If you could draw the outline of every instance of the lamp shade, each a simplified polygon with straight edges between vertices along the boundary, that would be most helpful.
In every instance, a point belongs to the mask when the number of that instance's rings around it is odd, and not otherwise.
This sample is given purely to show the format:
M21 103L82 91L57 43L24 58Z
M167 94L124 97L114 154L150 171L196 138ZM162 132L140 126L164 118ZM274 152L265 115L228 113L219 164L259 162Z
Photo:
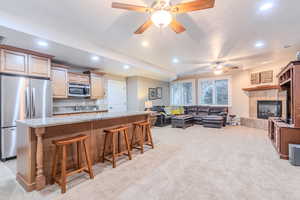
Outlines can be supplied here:
M152 108L153 104L152 106L152 101L146 101L145 104L145 108Z

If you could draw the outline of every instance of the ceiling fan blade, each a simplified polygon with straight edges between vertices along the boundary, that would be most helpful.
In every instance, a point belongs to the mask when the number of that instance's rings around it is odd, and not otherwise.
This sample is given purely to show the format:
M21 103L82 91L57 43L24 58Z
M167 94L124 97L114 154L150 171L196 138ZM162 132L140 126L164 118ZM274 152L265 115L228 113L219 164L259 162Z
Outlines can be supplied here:
M112 3L112 8L115 8L128 10L140 12L149 12L150 10L150 8L146 8L148 7L134 5L121 3L115 2Z
M146 22L135 31L135 34L141 34L149 28L153 23L151 19L148 19Z
M174 18L170 24L170 26L173 30L175 32L178 34L184 32L186 29L182 26L184 25L181 25L178 21L177 22Z
M183 13L194 11L206 9L211 8L213 8L215 3L215 0L198 0L194 1L185 3L182 3L172 6L171 11L178 14Z

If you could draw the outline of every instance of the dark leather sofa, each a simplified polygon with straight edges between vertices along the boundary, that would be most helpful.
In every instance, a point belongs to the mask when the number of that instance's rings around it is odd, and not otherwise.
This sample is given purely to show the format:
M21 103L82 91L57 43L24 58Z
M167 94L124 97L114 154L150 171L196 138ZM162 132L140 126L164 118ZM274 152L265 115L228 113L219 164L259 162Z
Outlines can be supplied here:
M222 116L223 118L223 126L226 126L227 120L228 111L228 107L207 106L184 106L185 114L193 115L194 119L194 123L198 124L203 125L203 117L208 116Z
M157 120L156 121L155 126L162 127L166 126L171 124L171 120L172 116L167 114L164 108L166 107L164 106L154 106L152 109L151 107L151 111L154 111L161 114L157 116Z

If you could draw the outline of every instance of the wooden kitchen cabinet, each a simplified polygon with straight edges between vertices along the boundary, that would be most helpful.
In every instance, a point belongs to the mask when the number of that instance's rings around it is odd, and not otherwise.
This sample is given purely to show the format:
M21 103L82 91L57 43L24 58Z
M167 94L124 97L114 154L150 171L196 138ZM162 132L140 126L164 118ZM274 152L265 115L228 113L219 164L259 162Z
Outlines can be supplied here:
M50 78L51 62L52 56L29 50L19 48L6 45L0 45L1 55L1 61L0 72L4 73L15 74L40 77L49 78Z
M89 77L89 76L84 74L72 72L67 73L69 74L69 78L68 82L70 83L81 84L85 85L89 85L90 82Z
M90 74L91 93L91 99L102 99L105 95L104 81L104 77L100 75L96 74Z
M64 68L61 68L53 67L51 70L52 87L53 93L53 98L68 98L68 70Z
M16 52L8 50L2 49L1 52L1 72L8 73L20 74L25 75L27 74L28 70L27 54Z
M51 62L49 58L40 57L31 55L29 55L29 75L41 77L50 77L51 66Z

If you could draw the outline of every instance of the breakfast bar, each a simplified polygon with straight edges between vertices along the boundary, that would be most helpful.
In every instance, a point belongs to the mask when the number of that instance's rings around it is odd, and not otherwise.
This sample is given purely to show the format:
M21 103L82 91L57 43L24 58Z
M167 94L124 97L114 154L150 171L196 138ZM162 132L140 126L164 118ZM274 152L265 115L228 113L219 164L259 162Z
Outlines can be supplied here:
M124 112L120 113L106 113L83 115L64 117L55 117L17 121L17 173L16 178L26 191L41 190L51 181L51 165L55 147L51 142L54 140L75 136L81 134L88 136L87 143L92 164L96 164L102 160L104 139L104 129L124 126L124 125L129 127L128 135L130 140L133 130L133 123L143 121L149 121L149 112ZM73 157L76 157L72 147L67 148L69 155L67 158L67 168L72 167L75 163ZM119 147L124 148L125 146L124 142L120 142ZM111 147L107 147L105 151L111 151Z

